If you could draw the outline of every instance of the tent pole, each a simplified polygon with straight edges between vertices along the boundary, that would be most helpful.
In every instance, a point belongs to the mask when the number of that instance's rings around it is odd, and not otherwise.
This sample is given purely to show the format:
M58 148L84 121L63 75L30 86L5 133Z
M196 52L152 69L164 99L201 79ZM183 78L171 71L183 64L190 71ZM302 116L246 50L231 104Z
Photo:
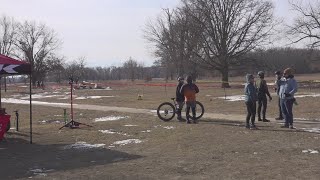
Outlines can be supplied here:
M29 96L30 100L30 144L32 144L32 71L30 74L30 80L29 87L30 85L29 89L30 87L29 92L30 90L29 94L30 98Z

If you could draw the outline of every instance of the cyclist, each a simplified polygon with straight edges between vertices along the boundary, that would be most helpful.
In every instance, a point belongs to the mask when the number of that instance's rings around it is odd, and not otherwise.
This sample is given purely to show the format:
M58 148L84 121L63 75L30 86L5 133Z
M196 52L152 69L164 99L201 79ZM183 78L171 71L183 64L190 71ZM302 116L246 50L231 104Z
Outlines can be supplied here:
M182 86L183 86L184 82L184 78L182 77L178 77L178 84L176 88L176 101L178 106L177 109L177 118L179 121L183 121L181 114L182 109L184 104L184 97L183 93L182 95L180 91Z
M259 71L258 73L259 79L256 81L255 86L257 90L258 98L258 112L257 110L258 116L258 121L269 122L271 121L266 119L267 99L267 95L269 97L269 101L273 100L268 90L268 86L267 85L266 80L264 80L264 73L263 71ZM262 110L262 120L261 117L261 108Z
M193 123L197 123L195 116L196 118L196 93L200 92L199 91L199 88L194 84L191 76L190 75L186 77L187 84L184 84L181 88L180 93L184 95L186 104L186 121L189 125L191 123L190 120L190 114L189 116L190 109L191 107L192 113L192 117Z

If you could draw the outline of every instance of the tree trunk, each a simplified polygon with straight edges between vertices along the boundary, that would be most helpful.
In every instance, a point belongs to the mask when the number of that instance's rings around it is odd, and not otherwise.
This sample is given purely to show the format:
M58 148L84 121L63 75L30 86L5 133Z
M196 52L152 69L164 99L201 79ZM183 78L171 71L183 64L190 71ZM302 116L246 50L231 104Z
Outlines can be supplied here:
M225 69L221 71L222 77L222 82L221 87L224 88L230 88L229 81L229 72L228 68L225 68Z

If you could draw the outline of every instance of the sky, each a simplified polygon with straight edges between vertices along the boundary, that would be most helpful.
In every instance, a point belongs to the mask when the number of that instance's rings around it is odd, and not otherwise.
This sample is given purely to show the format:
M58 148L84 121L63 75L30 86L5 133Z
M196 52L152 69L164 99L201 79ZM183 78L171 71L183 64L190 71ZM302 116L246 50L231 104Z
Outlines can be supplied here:
M86 57L86 65L91 67L96 66L120 66L130 57L150 67L156 58L152 54L152 48L143 37L143 31L147 22L154 20L161 12L163 8L174 8L179 4L180 0L26 0L0 0L0 15L4 15L12 17L16 20L21 22L27 20L45 24L54 30L58 34L58 38L63 42L58 53L66 57L67 61L75 60L81 57ZM292 15L290 15L290 8L287 0L272 0L275 4L276 15L286 19L292 19Z

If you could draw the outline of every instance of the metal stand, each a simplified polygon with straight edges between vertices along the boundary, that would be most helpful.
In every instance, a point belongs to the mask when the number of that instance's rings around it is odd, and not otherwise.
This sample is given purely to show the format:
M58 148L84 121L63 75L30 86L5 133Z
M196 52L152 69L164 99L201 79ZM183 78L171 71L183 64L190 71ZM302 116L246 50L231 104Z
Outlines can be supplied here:
M68 127L72 129L76 128L80 128L80 125L84 125L89 127L93 127L93 126L78 122L74 121L73 116L73 78L70 78L69 81L71 93L71 102L70 100L71 104L70 102L71 106L71 121L66 124L60 128L59 129L59 130L65 127Z

